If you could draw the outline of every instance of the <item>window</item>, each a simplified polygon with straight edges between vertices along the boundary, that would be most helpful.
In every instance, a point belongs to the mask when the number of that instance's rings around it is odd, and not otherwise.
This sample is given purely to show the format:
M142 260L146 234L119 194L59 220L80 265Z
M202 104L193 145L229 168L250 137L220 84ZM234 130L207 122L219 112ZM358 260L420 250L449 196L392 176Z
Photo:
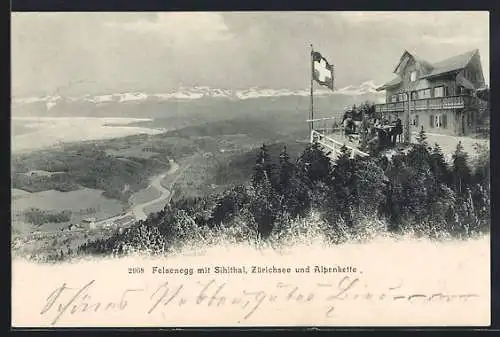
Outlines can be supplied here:
M430 125L429 123L430 128L447 128L447 115L445 114L441 114L443 115L430 115Z
M413 100L417 100L418 98L418 93L417 91L413 91L411 94L412 101Z
M412 125L416 127L419 126L419 117L420 116L416 115L413 117L412 124Z
M403 101L403 95L401 92L398 96L398 100L401 101Z
M410 75L410 80L411 82L415 82L417 79L417 71L412 71Z
M462 86L459 86L459 95L471 95L472 91Z
M444 86L438 86L440 87L435 87L434 90L434 97L443 97L444 95Z
M434 127L436 128L440 128L442 124L441 117L440 115L436 115L438 116L434 116Z
M428 89L426 89L420 90L419 94L418 94L420 98L430 98L431 96L431 91L429 87Z
M392 95L391 102L397 102L397 95Z

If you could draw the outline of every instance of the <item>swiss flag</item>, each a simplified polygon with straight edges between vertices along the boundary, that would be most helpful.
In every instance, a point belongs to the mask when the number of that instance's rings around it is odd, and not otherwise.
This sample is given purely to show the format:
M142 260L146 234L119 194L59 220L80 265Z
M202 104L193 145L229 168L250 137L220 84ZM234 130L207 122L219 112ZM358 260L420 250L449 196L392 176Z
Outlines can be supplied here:
M325 86L334 91L334 67L318 52L312 52L313 68L313 79L317 81L321 85Z

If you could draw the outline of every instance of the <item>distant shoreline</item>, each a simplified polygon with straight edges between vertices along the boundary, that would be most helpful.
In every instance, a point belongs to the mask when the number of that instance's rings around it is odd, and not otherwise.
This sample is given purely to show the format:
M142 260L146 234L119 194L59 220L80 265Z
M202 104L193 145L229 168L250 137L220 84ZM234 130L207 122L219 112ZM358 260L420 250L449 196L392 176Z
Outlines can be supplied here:
M165 129L157 129L150 127L132 125L135 123L153 122L153 118L108 117L22 117L18 116L12 118L11 126L14 131L11 136L11 150L13 155L27 153L39 150L47 150L60 148L62 144L72 144L84 142L122 138L134 135L145 134L156 134L165 132ZM15 132L16 129L22 132Z

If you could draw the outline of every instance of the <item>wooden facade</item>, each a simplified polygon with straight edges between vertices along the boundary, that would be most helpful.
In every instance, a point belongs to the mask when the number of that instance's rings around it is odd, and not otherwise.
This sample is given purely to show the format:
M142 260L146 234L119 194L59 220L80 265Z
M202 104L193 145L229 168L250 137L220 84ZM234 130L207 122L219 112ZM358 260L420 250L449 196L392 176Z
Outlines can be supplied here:
M423 127L426 132L462 136L468 135L476 130L477 118L479 107L478 99L474 96L475 90L484 87L484 78L478 49L437 63L432 64L405 51L394 70L396 78L376 90L386 90L386 103L376 105L376 111L381 113L389 120L399 118L405 121L405 114L409 109L411 130L416 131Z

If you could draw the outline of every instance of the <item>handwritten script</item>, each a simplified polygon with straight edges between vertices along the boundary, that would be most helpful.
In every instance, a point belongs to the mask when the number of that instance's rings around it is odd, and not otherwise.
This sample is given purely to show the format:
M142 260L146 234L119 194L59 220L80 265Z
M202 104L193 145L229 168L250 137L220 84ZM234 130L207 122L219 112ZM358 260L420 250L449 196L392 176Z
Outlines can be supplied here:
M326 283L314 283L307 287L285 282L277 282L266 289L242 289L231 287L230 283L209 279L189 284L168 280L147 288L125 289L119 292L119 296L112 299L104 299L92 292L97 285L94 279L79 285L62 284L48 294L40 311L40 315L49 320L51 325L55 325L66 317L95 313L132 310L149 315L162 314L166 309L178 311L193 306L204 306L213 309L230 307L231 312L237 312L240 318L239 323L259 314L263 314L274 305L284 305L288 307L294 305L305 306L309 304L319 305L325 309L317 312L320 315L324 315L328 318L334 318L337 308L343 303L350 301L369 301L416 302L427 303L438 302L447 303L459 301L466 301L479 296L473 293L416 293L405 291L403 284L392 286L378 292L368 292L358 277L344 276L338 282Z

